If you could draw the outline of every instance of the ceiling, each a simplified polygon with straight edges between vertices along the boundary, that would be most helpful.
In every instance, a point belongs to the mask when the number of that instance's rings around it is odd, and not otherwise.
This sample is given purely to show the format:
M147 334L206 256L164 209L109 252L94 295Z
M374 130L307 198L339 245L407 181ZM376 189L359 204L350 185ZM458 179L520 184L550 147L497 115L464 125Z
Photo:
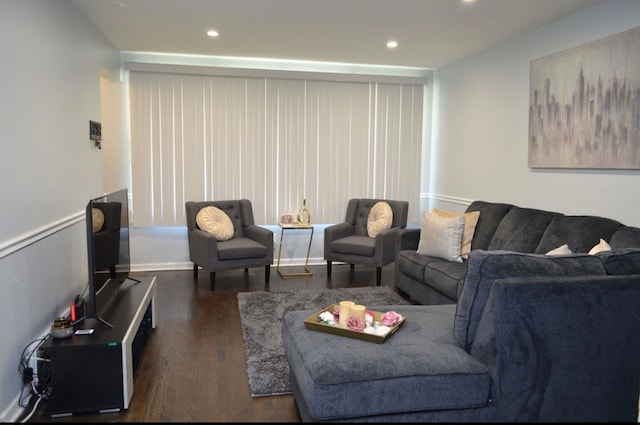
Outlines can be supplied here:
M433 69L443 66L585 9L604 0L476 0L472 4L459 0L72 0L117 49L125 51L294 60L415 67ZM392 38L398 42L397 49L386 48L386 42ZM216 38L207 37L205 32L213 28L221 34Z

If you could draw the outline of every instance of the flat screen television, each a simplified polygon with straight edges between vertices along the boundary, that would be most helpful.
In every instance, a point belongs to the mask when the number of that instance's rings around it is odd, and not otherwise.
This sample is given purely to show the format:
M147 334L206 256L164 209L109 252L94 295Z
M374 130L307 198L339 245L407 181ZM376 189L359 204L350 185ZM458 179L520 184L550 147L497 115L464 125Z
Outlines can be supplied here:
M80 320L89 319L96 319L110 327L113 326L102 318L119 291L123 283L128 279L139 282L129 276L131 266L130 257L128 202L128 190L125 188L90 200L86 207L86 223L88 270L89 278L86 299L85 316Z

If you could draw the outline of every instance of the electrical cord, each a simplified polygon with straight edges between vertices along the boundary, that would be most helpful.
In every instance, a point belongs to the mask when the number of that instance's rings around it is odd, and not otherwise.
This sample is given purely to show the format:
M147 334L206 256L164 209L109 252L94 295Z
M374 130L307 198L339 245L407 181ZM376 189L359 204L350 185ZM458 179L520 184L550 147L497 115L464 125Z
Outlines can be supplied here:
M48 338L50 334L45 336L34 340L25 346L21 354L20 362L18 368L18 372L22 379L22 385L18 401L19 406L24 409L30 409L29 413L21 415L22 419L19 422L25 422L29 420L35 412L40 402L48 397L48 390L50 378L48 375L48 368L37 368L37 372L30 366L33 359L40 361L48 361L39 357L34 357L34 355L44 341ZM47 370L47 376L39 376L39 369Z

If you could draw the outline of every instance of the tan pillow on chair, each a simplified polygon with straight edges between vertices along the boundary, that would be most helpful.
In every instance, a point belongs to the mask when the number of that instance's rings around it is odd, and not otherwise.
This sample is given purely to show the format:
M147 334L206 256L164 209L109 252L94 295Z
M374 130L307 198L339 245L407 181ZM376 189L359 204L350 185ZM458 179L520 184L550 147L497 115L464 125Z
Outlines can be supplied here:
M234 227L232 221L226 213L220 209L214 206L208 206L201 209L196 216L196 223L198 224L199 228L213 234L218 241L225 241L231 239L234 233Z
M387 202L381 201L375 204L370 210L367 223L367 227L368 237L375 238L379 232L391 228L393 220L393 213L390 206Z
M102 228L104 223L104 214L101 209L96 208L92 208L92 224L93 232L95 233L99 232Z
M461 250L461 257L467 259L471 250L471 245L476 226L481 212L477 211L466 213L455 213L434 208L433 207L432 212L435 215L446 218L451 218L461 216L465 216L465 222Z

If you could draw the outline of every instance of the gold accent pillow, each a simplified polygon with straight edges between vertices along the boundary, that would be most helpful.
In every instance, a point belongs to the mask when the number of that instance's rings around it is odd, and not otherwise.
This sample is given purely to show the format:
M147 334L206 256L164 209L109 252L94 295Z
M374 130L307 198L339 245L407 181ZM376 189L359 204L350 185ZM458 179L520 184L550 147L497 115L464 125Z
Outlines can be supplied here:
M201 209L196 216L196 222L200 229L213 234L218 241L225 241L231 239L234 233L234 227L232 221L226 213L217 207L213 206L208 206Z
M95 233L99 232L102 228L104 223L104 216L103 211L97 208L92 208L92 220L93 232Z
M479 211L464 213L455 213L438 209L439 208L432 208L432 214L446 218L450 218L465 215L465 223L462 242L461 245L461 258L467 259L471 249L471 245L480 213Z
M374 238L382 231L391 228L393 220L393 213L391 207L387 202L381 201L375 204L370 210L367 223L367 232L369 237Z
M599 243L594 246L589 252L590 253L587 254L594 255L600 252L606 251L610 251L611 249L610 245L603 239L600 239Z

